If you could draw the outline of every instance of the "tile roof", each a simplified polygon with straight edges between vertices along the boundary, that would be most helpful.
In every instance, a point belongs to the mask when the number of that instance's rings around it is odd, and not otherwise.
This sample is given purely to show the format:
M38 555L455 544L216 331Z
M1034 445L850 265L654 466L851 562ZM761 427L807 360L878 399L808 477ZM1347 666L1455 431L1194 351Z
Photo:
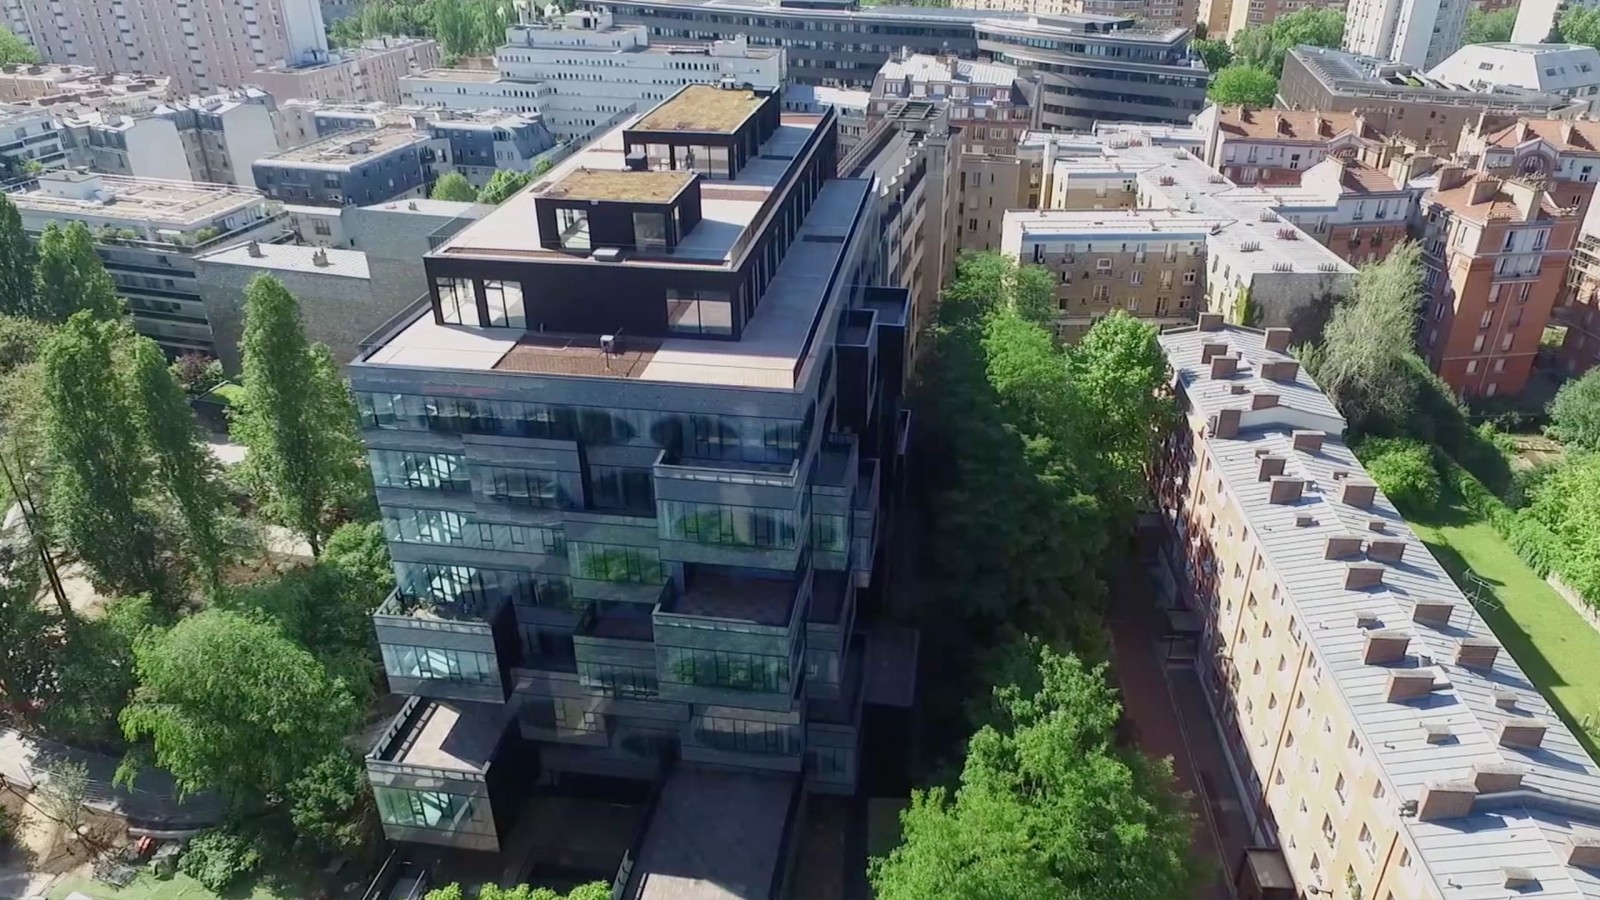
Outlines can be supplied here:
M1544 119L1525 119L1514 124L1490 133L1487 139L1488 145L1503 148L1513 148L1529 140L1540 139L1552 144L1562 151L1583 151L1600 153L1600 122Z
M1539 193L1539 208L1533 216L1525 216L1511 195L1503 189L1504 182L1499 177L1475 172L1472 177L1460 185L1449 189L1428 191L1424 203L1437 203L1472 221L1483 222L1491 220L1524 220L1577 217L1576 210L1563 208L1554 203L1543 189ZM1476 185L1493 182L1503 186L1479 200L1475 198Z
M1377 771L1414 858L1414 872L1431 889L1406 896L1438 896L1456 900L1503 900L1509 896L1569 900L1600 899L1600 873L1567 865L1567 837L1600 837L1600 770L1469 601L1380 489L1366 508L1343 502L1344 483L1370 484L1364 468L1341 438L1343 421L1312 379L1299 372L1293 382L1266 381L1258 374L1263 363L1291 358L1266 350L1263 332L1225 325L1213 330L1185 329L1161 334L1160 343L1199 415L1227 408L1243 410L1236 438L1206 438L1226 488L1243 511L1321 666L1313 672L1323 690L1337 690ZM1475 793L1466 815L1422 818L1401 808L1441 782L1468 779L1487 765L1522 774L1519 788ZM1329 538L1369 539L1380 534L1404 544L1399 562L1383 563L1382 583L1362 590L1345 587L1348 561L1326 559ZM1270 503L1271 484L1258 479L1263 454L1285 459L1285 475L1305 481L1301 500L1292 504ZM1363 661L1368 634L1375 629L1404 635L1409 642L1404 660L1388 666ZM1389 701L1389 675L1403 670L1428 672L1434 687L1418 701ZM1236 376L1214 380L1201 361L1205 343L1224 342L1240 359ZM1511 748L1498 740L1502 724L1540 722L1546 729L1536 749ZM1457 650L1465 640L1495 648L1492 665L1467 667L1455 663ZM1448 623L1437 627L1413 618L1419 599L1452 604ZM1327 435L1318 451L1295 450L1292 430L1320 427ZM1234 393L1233 385L1280 394L1279 406L1250 411L1250 394ZM1507 889L1507 871L1528 869L1538 886ZM1453 740L1431 744L1425 725L1447 725Z
M1365 139L1374 139L1381 136L1377 130L1366 123L1364 116L1353 112L1281 110L1255 110L1222 108L1219 112L1217 121L1219 129L1226 134L1258 140L1271 140L1315 143L1326 142L1345 134Z

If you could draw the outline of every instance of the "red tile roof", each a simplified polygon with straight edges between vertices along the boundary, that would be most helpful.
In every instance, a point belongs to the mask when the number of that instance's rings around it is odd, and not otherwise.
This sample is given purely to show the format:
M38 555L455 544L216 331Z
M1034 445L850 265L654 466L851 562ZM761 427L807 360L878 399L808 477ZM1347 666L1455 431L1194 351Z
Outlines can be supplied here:
M1218 123L1223 134L1262 140L1315 143L1326 142L1348 133L1360 138L1375 138L1380 136L1375 129L1358 122L1358 114L1353 112L1321 112L1271 109L1255 110L1223 108L1219 110Z

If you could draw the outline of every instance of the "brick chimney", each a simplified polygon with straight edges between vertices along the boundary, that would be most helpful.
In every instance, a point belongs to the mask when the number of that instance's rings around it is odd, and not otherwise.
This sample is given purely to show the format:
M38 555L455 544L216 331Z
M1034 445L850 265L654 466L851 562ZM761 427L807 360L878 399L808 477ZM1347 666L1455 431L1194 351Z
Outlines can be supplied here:
M1413 606L1412 621L1438 629L1448 628L1456 604L1446 600L1418 600Z
M1299 365L1298 361L1291 359L1287 360L1270 360L1262 362L1258 367L1259 374L1265 379L1278 382L1292 382L1296 380L1299 370Z
M1281 327L1265 328L1264 337L1266 350L1279 353L1287 353L1292 333L1292 329Z
M1210 379L1229 379L1236 374L1239 361L1239 356L1232 354L1221 354L1213 357L1210 361Z
M1449 163L1438 170L1437 177L1436 190L1443 191L1454 189L1459 187L1466 183L1469 174L1466 169L1459 165Z
M1252 395L1251 402L1251 410L1257 410L1276 407L1279 405L1279 395L1274 393L1259 392Z
M1409 647L1410 636L1406 632L1394 629L1380 630L1366 633L1363 662L1369 665L1387 665L1399 662L1405 658Z
M1346 478L1342 483L1340 502L1353 507L1365 509L1370 508L1375 498L1376 490L1376 484L1357 482Z
M1207 312L1203 312L1198 315L1198 330L1202 332L1208 332L1220 330L1224 321L1223 315L1219 313Z
M1344 585L1346 590L1363 590L1377 587L1383 584L1385 566L1366 563L1355 563L1347 565Z
M1484 175L1480 175L1471 182L1471 189L1470 202L1475 205L1485 203L1493 199L1501 191L1502 183L1500 179Z
M1392 703L1402 703L1430 695L1433 689L1434 673L1429 669L1396 669L1390 671L1387 685L1386 700Z
M1269 502L1273 504L1284 505L1296 503L1301 499L1304 485L1304 481L1299 478L1284 476L1276 476L1271 479Z
M1589 869L1600 869L1600 836L1572 834L1568 839L1567 864L1574 867Z
M1367 556L1369 560L1391 563L1398 563L1402 561L1407 542L1402 539L1395 538L1373 539L1367 543Z
M1498 642L1492 638L1471 637L1462 639L1457 646L1456 664L1466 668L1483 669L1492 669L1497 658L1499 647Z
M1260 458L1258 468L1258 481L1265 482L1283 474L1286 461L1278 457L1265 456Z
M1208 341L1202 342L1202 349L1201 364L1209 364L1214 357L1226 353L1228 349L1227 343L1222 341Z
M1505 747L1526 750L1539 749L1548 726L1538 719L1504 720L1500 730L1499 744Z
M1325 559L1334 560L1346 559L1358 555L1361 549L1361 541L1360 537L1342 536L1329 536L1325 542Z
M1473 771L1474 784L1480 794L1495 794L1518 789L1521 785L1525 769L1514 764L1490 761L1481 761L1474 764Z
M1226 439L1231 439L1237 436L1240 422L1241 410L1235 408L1219 410L1216 416L1215 426L1211 431L1211 436Z
M1320 452L1326 437L1326 432L1311 430L1294 430L1292 434L1293 449L1297 451L1312 453Z
M1470 813L1478 791L1473 781L1466 780L1433 783L1426 786L1418 803L1417 815L1418 821L1433 821L1464 817Z

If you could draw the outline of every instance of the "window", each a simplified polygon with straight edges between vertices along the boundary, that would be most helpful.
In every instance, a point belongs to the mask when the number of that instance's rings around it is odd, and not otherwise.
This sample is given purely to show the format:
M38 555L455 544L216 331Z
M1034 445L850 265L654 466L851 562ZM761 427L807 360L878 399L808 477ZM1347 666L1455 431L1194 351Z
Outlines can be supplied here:
M675 683L767 693L788 694L792 684L789 658L756 654L665 646L657 643L657 652L665 655L664 680Z
M438 297L437 307L441 323L448 324L479 326L480 322L472 281L468 279L455 279L442 277L434 279Z
M1183 284L1194 284L1196 281L1196 272L1191 271L1183 273Z
M1364 746L1356 733L1352 730L1347 740L1347 749L1352 750L1359 756L1364 756Z
M794 511L788 510L677 501L663 501L660 505L660 532L663 539L691 541L706 544L721 544L757 548L792 549L796 546L796 519Z
M488 316L488 326L495 327L526 328L526 320L521 283L512 281L487 280L483 283Z
M486 826L477 822L472 813L472 801L468 796L431 791L409 790L386 787L374 787L374 797L382 821L387 824L410 828L420 828L447 832L492 834L492 823Z
M648 469L613 466L592 465L589 469L590 477L588 497L591 508L633 512L652 517L655 513L655 503L652 474Z
M575 541L568 544L570 560L574 577L612 583L663 584L667 577L667 567L661 563L656 549L652 547L634 547Z
M1475 359L1467 361L1466 369L1465 370L1468 375L1476 372L1478 367L1479 361ZM1481 343L1481 336L1479 339Z
M634 212L633 217L634 236L636 248L643 252L660 252L667 248L666 216L660 213Z
M802 751L801 726L797 725L718 716L702 715L694 720L694 739L700 743L719 750L770 755L796 755Z
M677 334L727 336L733 334L733 320L732 307L727 292L699 291L680 291L669 288L666 292L667 318L667 331Z
M396 450L371 450L368 456L375 484L380 487L433 490L458 493L471 491L471 483L463 454L402 451Z
M385 643L380 645L386 672L391 678L409 678L465 684L497 684L501 678L493 654L427 647L415 647Z
M569 498L558 483L555 473L537 470L496 467L485 467L483 471L484 479L484 494L489 499L508 504L545 508L564 507L569 505Z
M1321 829L1323 837L1330 846L1334 846L1337 841L1337 833L1331 818L1326 814Z
M1336 778L1334 790L1341 804L1342 805L1347 804L1349 799L1346 790L1347 784L1345 776L1340 772Z
M587 211L580 209L563 207L556 210L559 239L563 248L577 250L590 249L591 243Z

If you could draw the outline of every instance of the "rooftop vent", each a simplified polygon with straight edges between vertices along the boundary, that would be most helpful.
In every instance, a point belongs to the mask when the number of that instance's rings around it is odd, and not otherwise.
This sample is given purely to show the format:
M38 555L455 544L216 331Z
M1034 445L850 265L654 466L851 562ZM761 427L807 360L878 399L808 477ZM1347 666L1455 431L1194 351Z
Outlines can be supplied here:
M603 247L593 250L590 258L600 262L620 262L623 257L621 248L612 247Z
M1401 703L1430 695L1434 688L1434 674L1431 669L1396 669L1390 671L1386 694L1387 701L1393 703Z
M1249 393L1249 389L1246 385L1240 384L1230 385L1230 393L1233 395L1243 395Z
M1530 869L1521 867L1505 867L1502 871L1505 887L1512 890L1521 891L1535 890L1541 886L1536 874Z
M1304 486L1304 480L1298 478L1283 476L1276 476L1271 479L1269 502L1281 505L1291 504L1297 502L1301 499Z
M1264 335L1265 348L1269 351L1280 353L1287 352L1292 335L1292 329L1280 327L1265 328Z
M1292 272L1293 268L1292 264L1287 262L1275 262L1272 266L1272 271L1277 272Z
M1336 272L1340 269L1337 264L1328 262L1318 263L1317 270L1323 272Z
M1316 453L1321 451L1326 436L1325 432L1312 430L1295 430L1292 434L1293 450L1309 453Z
M260 258L264 256L259 243L255 240L250 240L246 246L247 255L253 258Z
M1365 509L1370 508L1375 498L1376 490L1376 485L1369 482L1359 482L1347 479L1343 484L1340 500L1348 506Z
M1396 630L1369 631L1366 635L1363 662L1369 665L1387 665L1403 661L1409 648L1410 635L1405 632Z
M1470 813L1478 791L1472 781L1458 780L1428 784L1424 789L1417 810L1417 818L1421 821L1432 821L1464 817Z
M1525 769L1514 764L1494 761L1480 761L1474 764L1473 771L1474 782L1480 794L1500 793L1517 789L1521 786Z
M1445 721L1433 721L1431 722L1424 722L1420 725L1424 732L1424 738L1428 744L1442 744L1454 742L1455 738L1451 725Z
M1402 561L1407 543L1399 538L1372 539L1367 545L1367 555L1370 560L1392 563L1398 563Z
M1499 744L1505 747L1526 750L1538 749L1548 727L1542 721L1535 719L1509 720L1502 723L1500 731Z
M1361 563L1347 565L1344 586L1346 590L1365 590L1383 585L1384 566Z
M1258 468L1258 481L1263 482L1268 481L1275 477L1283 474L1286 461L1281 458L1268 456L1260 457Z
M1498 656L1499 644L1494 638L1470 637L1461 640L1457 647L1456 664L1466 668L1483 669L1492 669Z
M326 250L322 249L318 249L313 252L311 259L314 266L319 267L328 267L330 263Z
M1298 239L1298 231L1292 228L1283 228L1276 231L1276 235L1279 239L1292 241Z
M1254 241L1247 241L1241 243L1239 247L1240 252L1253 252L1261 250L1261 246L1260 242Z
M1422 624L1438 629L1447 628L1456 605L1452 601L1442 600L1418 600L1413 607L1412 616L1413 621Z
M1367 527L1370 532L1382 534L1386 533L1387 525L1386 521L1380 518L1373 518L1368 520Z
M1498 687L1493 690L1493 699L1496 707L1503 710L1511 711L1516 709L1518 704L1518 696L1516 692L1508 688Z
M1600 836L1572 834L1569 838L1567 862L1570 866L1589 869L1600 869Z
M1316 520L1311 514L1300 514L1296 516L1295 527L1310 527L1317 524Z

